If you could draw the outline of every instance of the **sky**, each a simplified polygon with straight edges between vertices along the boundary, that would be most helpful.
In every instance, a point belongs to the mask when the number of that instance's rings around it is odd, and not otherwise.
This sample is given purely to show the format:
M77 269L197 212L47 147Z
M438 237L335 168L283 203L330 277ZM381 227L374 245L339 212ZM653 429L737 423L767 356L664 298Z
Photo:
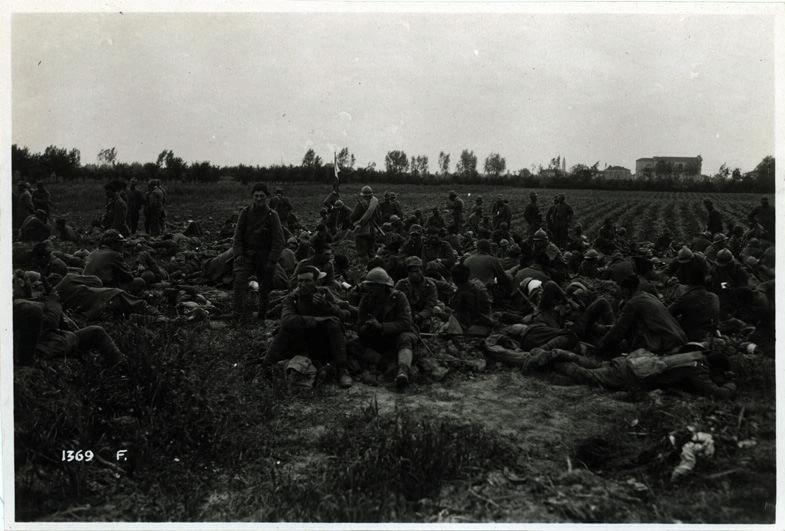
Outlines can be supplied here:
M116 146L119 162L152 161L166 148L189 162L208 160L216 164L298 164L309 147L326 160L345 145L355 154L359 167L372 162L383 168L385 153L395 149L428 157L434 171L440 150L451 154L453 168L463 148L473 150L480 162L492 151L503 155L511 172L547 162L558 154L566 158L568 168L577 163L621 165L634 171L636 158L656 156L703 156L703 174L713 174L723 162L750 171L765 155L774 154L774 17L763 15L650 14L264 13L124 13L13 14L12 18L12 142L40 152L49 144L80 149L83 163L95 162L100 149Z

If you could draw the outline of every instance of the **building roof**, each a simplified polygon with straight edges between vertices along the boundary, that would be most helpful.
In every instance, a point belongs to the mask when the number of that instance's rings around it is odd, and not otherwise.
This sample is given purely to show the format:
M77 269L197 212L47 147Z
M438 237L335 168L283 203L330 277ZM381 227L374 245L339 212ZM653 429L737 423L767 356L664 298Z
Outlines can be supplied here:
M626 171L630 171L630 170L624 167L618 166L610 166L605 170Z

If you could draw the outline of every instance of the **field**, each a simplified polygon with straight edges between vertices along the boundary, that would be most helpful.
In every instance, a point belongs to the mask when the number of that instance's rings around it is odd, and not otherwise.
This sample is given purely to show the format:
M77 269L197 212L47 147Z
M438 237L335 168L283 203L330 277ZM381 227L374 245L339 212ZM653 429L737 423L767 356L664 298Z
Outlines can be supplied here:
M420 376L404 394L389 387L358 383L346 392L331 384L300 392L287 388L279 374L262 371L256 363L270 339L271 329L210 328L201 324L131 321L105 324L130 359L124 373L106 371L71 359L15 372L16 520L99 521L218 521L599 522L772 523L775 515L775 419L773 342L763 345L764 355L733 360L740 392L734 400L722 401L675 392L610 393L568 383L555 375L528 374L485 361L476 344L468 343L446 377L438 383ZM651 239L665 227L682 240L704 227L703 194L562 191L591 238L605 217L614 216L634 239ZM169 219L176 229L195 218L212 234L250 198L250 188L229 182L205 186L169 184ZM83 228L103 211L103 190L95 183L51 184L56 214ZM677 484L669 480L689 428L713 434L716 450L712 458L700 458L693 473ZM450 187L383 187L397 193L405 212L443 205ZM312 223L328 187L295 184L284 186L302 220ZM752 194L709 195L727 220L743 222L760 197ZM519 229L529 190L501 188L492 191L456 186L464 200L480 193L487 206L498 193L509 199ZM92 449L102 460L77 464L59 462L62 449ZM541 206L548 206L555 191L539 190ZM128 450L128 461L115 462L115 451ZM434 339L430 345L438 354L448 347ZM360 186L345 186L344 197L351 198Z

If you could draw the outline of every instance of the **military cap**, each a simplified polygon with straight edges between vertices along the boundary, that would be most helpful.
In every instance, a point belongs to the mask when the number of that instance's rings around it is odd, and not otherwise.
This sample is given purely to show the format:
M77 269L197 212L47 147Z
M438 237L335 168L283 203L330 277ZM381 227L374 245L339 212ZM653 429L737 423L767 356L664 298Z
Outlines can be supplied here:
M409 234L422 234L422 226L418 224L412 224L409 230Z
M534 240L548 240L548 236L546 232L546 231L541 228L540 227L535 233L533 237Z
M371 187L367 185L361 189L361 195L364 196L368 197L373 195L373 191Z
M422 268L423 264L422 259L416 256L408 256L405 261L405 265L407 268L412 267L418 267Z
M694 257L694 253L686 246L682 246L678 253L677 258L677 262L682 263L688 263L692 261Z

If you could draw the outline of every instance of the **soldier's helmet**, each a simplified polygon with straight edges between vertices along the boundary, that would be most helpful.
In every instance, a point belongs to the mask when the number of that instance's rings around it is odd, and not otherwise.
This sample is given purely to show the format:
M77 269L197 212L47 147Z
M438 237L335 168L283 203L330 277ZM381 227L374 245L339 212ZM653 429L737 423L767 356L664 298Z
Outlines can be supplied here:
M686 246L682 246L677 255L677 262L682 263L688 263L692 261L694 257L694 253Z
M371 187L367 185L361 189L361 195L365 197L369 197L373 195L373 191Z
M389 219L392 224L400 222L401 220L399 216L392 214Z
M344 204L342 200L340 199L339 199L335 201L334 206L341 208Z
M723 242L727 240L727 237L722 233L718 233L714 235L713 240L714 243L718 243Z
M389 287L393 287L394 283L392 279L384 269L380 267L377 267L370 270L367 274L365 279L364 284L375 284L384 285Z
M599 260L600 256L598 251L594 249L590 249L585 252L584 257L583 255L584 260L593 261Z
M409 235L415 234L422 235L422 226L418 224L412 224L409 230Z
M126 241L121 233L115 229L107 229L101 236L100 243L104 245L110 245Z
M405 266L408 268L414 267L418 267L422 268L423 264L422 260L420 257L416 256L410 256L406 258L405 262Z
M546 232L546 231L541 228L534 233L533 240L542 241L546 241L548 240L548 236Z
M725 266L730 264L733 260L733 254L728 248L724 248L717 253L716 261L718 265Z

